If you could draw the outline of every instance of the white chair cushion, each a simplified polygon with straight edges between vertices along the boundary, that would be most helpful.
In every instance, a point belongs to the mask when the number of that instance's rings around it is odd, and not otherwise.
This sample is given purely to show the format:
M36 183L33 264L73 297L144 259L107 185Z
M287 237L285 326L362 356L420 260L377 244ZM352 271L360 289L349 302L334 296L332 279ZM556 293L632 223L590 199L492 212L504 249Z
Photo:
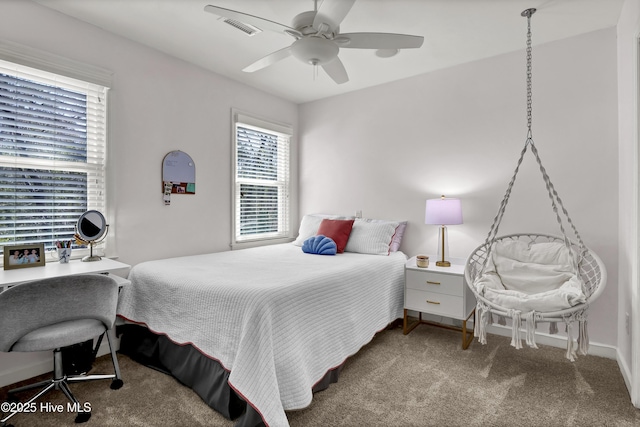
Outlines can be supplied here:
M506 309L514 309L526 312L533 310L540 312L558 311L566 309L586 301L580 281L573 270L571 254L564 244L559 242L527 243L520 241L498 241L494 247L484 275L478 278L474 284L478 293L495 304Z
M83 342L101 335L107 329L101 321L93 319L82 319L62 322L37 329L25 335L13 345L11 351L20 352L43 351L64 347Z

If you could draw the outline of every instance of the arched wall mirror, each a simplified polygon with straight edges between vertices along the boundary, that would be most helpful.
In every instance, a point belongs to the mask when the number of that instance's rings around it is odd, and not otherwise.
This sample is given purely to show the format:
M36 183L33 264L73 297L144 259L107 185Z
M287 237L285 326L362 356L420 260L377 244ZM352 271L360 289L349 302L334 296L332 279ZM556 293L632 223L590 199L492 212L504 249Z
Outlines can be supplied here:
M168 153L164 158L162 164L163 194L163 198L165 205L170 205L170 198L171 194L195 194L195 164L192 158L187 153L177 150Z
M89 210L81 215L76 224L76 239L90 246L90 255L84 257L81 261L97 261L101 260L101 256L93 255L93 249L94 245L102 241L106 236L108 229L108 224L107 224L104 216L98 210Z

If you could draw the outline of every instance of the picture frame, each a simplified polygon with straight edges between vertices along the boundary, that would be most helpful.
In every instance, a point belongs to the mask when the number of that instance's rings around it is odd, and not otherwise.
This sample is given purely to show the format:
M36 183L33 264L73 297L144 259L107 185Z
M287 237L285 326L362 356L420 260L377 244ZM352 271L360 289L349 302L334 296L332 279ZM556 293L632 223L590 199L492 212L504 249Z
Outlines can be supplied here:
M7 270L23 268L40 267L45 265L45 258L44 244L40 243L41 244L20 244L3 247L4 259L4 270Z

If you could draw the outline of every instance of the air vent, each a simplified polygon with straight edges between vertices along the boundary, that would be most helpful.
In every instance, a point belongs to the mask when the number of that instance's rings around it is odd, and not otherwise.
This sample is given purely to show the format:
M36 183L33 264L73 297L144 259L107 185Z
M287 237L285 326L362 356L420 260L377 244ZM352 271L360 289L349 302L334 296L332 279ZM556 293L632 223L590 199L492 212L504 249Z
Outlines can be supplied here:
M254 26L242 22L227 18L221 17L220 20L243 32L249 36L253 36L258 33L262 32L262 30Z

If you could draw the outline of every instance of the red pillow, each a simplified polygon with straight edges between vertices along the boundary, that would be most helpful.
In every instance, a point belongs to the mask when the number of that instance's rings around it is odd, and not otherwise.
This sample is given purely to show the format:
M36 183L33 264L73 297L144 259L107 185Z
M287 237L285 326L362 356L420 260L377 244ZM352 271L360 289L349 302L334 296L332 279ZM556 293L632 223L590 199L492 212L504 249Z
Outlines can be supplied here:
M337 253L343 253L345 248L353 226L354 220L343 220L323 219L317 231L317 235L323 235L332 239L336 243L337 249Z

